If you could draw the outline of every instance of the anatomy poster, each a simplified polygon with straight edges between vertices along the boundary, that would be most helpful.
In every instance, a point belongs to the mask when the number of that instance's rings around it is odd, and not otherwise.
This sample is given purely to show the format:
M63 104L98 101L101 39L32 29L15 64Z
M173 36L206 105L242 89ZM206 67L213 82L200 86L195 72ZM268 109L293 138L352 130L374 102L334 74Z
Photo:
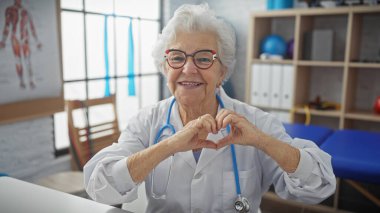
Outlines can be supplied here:
M0 105L10 103L43 98L57 97L61 95L62 86L59 41L58 21L57 1L47 0L0 0Z

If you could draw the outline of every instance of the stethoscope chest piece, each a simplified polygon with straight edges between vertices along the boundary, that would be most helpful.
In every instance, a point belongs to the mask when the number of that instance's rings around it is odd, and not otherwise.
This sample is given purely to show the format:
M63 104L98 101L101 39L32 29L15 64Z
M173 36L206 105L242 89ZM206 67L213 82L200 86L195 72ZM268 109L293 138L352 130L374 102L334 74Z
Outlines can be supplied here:
M244 197L243 197L240 195L239 195L234 204L235 205L235 209L237 212L246 213L244 212L249 212L250 206L248 200Z
M245 197L241 196L239 177L236 159L235 149L233 144L231 144L231 151L233 162L232 161L234 170L235 178L236 189L238 197L234 203L235 209L238 212L243 212L241 213L249 212L250 208L249 202L248 201ZM155 144L159 142L164 132L169 130L173 136L176 132L176 131L174 127L170 122L170 117L173 106L176 100L174 97L170 104L167 116L165 125L159 129L159 130L155 138L154 143ZM157 199L165 199L166 197L164 194L160 195L155 195L155 193L153 189L153 178L155 171L156 170L153 170L152 179L152 193L154 198ZM222 100L219 95L216 94L216 97L222 109L223 107L224 109L224 104ZM230 132L230 126L228 125L226 129L228 135ZM170 166L169 172L171 171L171 167ZM168 181L166 185L167 187L168 183Z

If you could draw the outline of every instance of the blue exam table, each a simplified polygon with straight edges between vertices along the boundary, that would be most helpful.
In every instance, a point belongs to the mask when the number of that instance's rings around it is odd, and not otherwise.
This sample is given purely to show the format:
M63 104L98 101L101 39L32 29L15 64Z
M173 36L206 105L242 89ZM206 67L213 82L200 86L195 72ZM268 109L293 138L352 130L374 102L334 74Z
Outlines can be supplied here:
M341 178L380 184L380 133L356 130L337 130L321 145L321 148L332 156L332 165L336 176Z
M314 142L319 146L325 141L325 139L329 137L333 132L333 130L329 128L320 126L312 125L297 124L297 123L292 124L284 123L284 126L287 133L293 138L300 138L310 140Z

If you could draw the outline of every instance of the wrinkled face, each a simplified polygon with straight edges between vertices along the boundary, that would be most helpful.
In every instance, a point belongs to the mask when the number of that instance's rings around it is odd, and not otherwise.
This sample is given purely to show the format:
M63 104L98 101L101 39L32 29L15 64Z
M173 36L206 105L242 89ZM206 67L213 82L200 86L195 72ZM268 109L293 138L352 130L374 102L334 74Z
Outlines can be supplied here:
M171 92L176 98L179 103L190 105L205 103L209 100L215 99L215 91L216 87L220 86L223 80L226 70L219 60L215 59L210 67L206 69L199 68L203 62L207 62L208 55L197 54L196 59L190 56L187 57L186 62L183 67L179 68L170 67L166 61L164 67L168 83L168 86ZM174 49L182 51L189 55L190 55L201 50L211 50L216 52L216 56L218 56L217 47L217 43L215 34L208 32L194 32L190 33L186 32L179 32L176 36L176 40L169 45L168 49ZM173 63L179 63L184 57L178 57L175 55L171 59ZM197 60L198 68L194 62L194 60Z

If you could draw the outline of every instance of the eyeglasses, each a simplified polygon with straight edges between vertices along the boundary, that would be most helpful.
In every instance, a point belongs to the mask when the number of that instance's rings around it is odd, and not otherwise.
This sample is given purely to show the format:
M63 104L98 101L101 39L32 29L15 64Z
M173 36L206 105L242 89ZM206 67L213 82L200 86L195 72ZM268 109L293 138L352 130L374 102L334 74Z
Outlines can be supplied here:
M218 59L216 52L217 51L211 50L201 50L197 51L192 54L187 54L184 51L175 49L169 49L165 51L165 57L167 62L169 66L175 69L177 69L181 68L185 65L187 61L187 57L192 57L194 63L197 68L202 69L206 69L210 68L213 64L214 60Z

